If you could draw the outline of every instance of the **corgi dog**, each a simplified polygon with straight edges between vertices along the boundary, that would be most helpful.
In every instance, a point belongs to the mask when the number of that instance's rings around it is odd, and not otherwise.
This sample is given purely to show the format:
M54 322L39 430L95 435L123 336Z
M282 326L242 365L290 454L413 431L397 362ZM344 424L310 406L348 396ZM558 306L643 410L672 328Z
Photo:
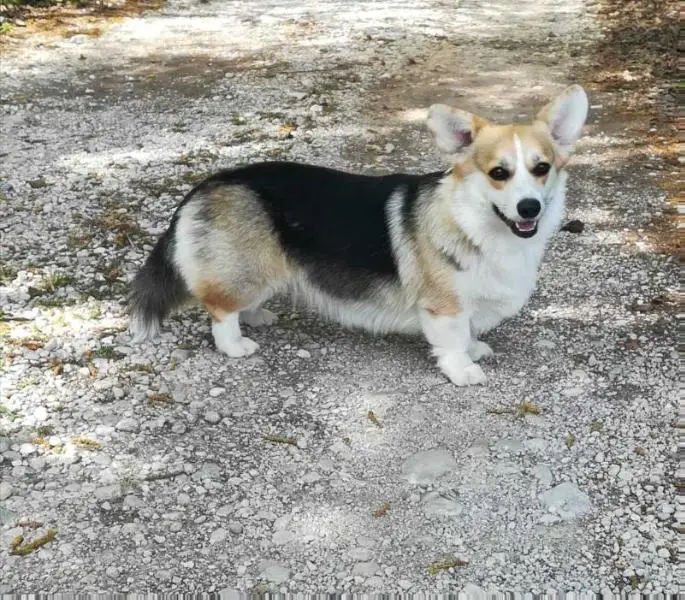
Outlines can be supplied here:
M131 331L137 341L155 337L167 313L193 298L203 304L210 315L216 348L231 357L249 356L259 345L243 334L240 323L252 327L272 324L277 317L261 305L274 295L285 293L339 323L376 332L423 332L444 375L457 386L485 383L486 376L477 361L492 354L492 349L477 337L520 311L535 288L539 265L549 239L559 227L564 211L567 161L582 132L589 106L585 91L575 84L545 106L529 124L497 125L471 113L439 104L430 107L426 123L437 147L449 163L449 170L425 174L357 175L318 166L271 161L218 172L198 184L183 200L162 236L133 281L130 299Z

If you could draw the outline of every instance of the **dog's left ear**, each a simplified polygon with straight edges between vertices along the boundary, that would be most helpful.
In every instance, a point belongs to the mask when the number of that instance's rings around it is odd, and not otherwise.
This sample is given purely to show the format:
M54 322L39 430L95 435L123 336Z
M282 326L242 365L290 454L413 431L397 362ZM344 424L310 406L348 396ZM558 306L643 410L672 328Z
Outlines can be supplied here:
M561 152L566 155L570 154L581 135L588 114L588 98L583 88L578 85L572 85L556 98L544 107L537 115L537 120L544 122L548 127L552 137Z
M479 117L468 112L450 107L442 104L437 104L430 107L427 119L427 127L433 135L436 145L442 153L451 157L455 157L466 151L473 142L478 131L488 123Z

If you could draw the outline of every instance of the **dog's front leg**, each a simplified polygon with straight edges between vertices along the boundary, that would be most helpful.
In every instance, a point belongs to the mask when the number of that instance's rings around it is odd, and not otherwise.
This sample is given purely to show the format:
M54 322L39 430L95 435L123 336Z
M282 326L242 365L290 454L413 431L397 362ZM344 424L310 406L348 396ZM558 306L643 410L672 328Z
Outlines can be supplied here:
M433 353L438 359L438 366L451 382L460 386L479 384L485 383L486 378L482 368L474 363L469 355L469 351L472 347L470 321L470 314L460 312L453 315L440 315L429 310L421 309L420 315L422 328L427 339L433 348Z

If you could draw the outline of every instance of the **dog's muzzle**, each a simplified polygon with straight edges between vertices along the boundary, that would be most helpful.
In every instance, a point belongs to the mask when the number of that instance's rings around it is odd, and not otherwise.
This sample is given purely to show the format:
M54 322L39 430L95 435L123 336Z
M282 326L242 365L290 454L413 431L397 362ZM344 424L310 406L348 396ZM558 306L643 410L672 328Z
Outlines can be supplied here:
M501 212L497 206L493 204L493 209L495 213L510 229L516 236L523 238L531 238L537 233L538 223L538 219L523 219L518 221L514 221L508 218Z

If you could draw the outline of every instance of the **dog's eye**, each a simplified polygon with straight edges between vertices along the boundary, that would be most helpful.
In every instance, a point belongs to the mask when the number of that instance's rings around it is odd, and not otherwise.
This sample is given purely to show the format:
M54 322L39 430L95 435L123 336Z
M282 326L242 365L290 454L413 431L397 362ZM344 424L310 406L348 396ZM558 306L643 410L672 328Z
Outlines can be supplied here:
M502 167L495 167L488 172L489 176L494 180L499 181L503 181L507 180L510 176L510 172Z
M532 170L533 175L540 177L547 175L551 168L551 164L544 162L539 162Z

